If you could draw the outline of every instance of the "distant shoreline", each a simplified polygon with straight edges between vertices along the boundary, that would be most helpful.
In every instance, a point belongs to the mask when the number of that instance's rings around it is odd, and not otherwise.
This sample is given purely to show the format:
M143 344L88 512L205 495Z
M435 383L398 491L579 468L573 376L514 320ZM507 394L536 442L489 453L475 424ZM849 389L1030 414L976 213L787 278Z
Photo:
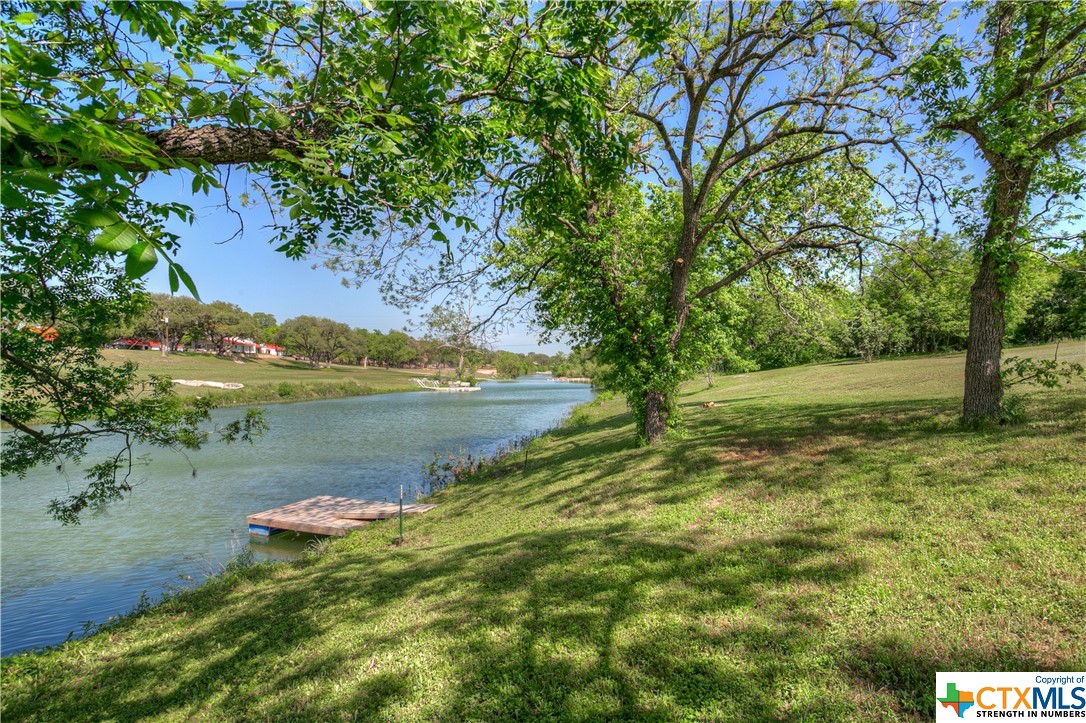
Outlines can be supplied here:
M406 369L341 365L313 368L306 362L279 357L260 357L237 364L231 358L199 353L173 353L163 358L158 352L104 349L102 355L106 362L113 364L128 361L137 363L142 374L167 376L172 379L209 379L226 384L242 384L241 388L235 389L174 384L174 390L180 399L209 398L220 408L235 408L285 404L383 394L422 391L412 380L434 373L432 369ZM591 379L576 377L551 377L556 381L590 384ZM47 418L36 418L31 423L36 426L46 426L53 422ZM486 381L504 381L489 375ZM13 429L7 423L0 427L6 431Z

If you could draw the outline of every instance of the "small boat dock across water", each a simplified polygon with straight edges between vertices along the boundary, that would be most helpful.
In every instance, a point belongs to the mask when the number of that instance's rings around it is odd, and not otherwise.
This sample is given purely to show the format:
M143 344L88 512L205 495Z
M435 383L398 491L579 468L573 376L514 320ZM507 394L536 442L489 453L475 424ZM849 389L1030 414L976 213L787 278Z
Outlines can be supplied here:
M282 531L291 531L332 536L344 536L352 530L362 527L372 521L397 517L400 513L400 505L396 503L328 496L318 496L255 514L246 516L250 535L267 536ZM433 504L403 504L402 509L403 515L424 513L437 506Z
M431 379L425 379L413 378L414 383L423 389L431 391L442 392L465 392L480 391L481 387L472 385L466 382L455 381L455 380L444 383Z

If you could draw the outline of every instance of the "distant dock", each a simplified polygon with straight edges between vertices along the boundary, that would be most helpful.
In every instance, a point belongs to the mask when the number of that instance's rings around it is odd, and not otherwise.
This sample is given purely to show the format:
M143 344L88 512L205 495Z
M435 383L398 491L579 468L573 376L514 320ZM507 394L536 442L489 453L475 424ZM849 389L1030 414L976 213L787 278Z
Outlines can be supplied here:
M438 392L465 392L480 391L481 387L472 385L466 382L461 382L453 380L443 384L435 380L413 378L414 383L423 389Z
M267 536L282 531L291 531L331 536L344 536L352 530L362 527L372 521L393 518L399 514L400 506L395 503L327 496L318 496L255 514L246 516L250 535ZM435 504L403 504L403 514L419 514L434 509Z

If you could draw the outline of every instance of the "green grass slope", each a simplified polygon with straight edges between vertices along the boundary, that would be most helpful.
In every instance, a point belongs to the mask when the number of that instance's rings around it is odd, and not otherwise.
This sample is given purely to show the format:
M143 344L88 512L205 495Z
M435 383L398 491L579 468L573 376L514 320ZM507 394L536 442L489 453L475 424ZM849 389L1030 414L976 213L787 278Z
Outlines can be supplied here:
M39 655L4 660L2 713L13 720L686 720L908 720L934 717L934 673L939 670L1084 670L1086 658L1086 387L1029 394L1030 423L980 433L962 431L955 423L963 358L958 355L869 364L832 364L730 377L710 389L693 382L682 397L688 434L656 450L633 447L631 420L620 401L589 405L565 428L537 440L529 454L488 468L478 478L435 496L440 508L409 523L404 546L394 546L395 522L379 523L298 563L237 571L85 640ZM1086 355L1082 343L1062 354Z
M246 385L242 390L226 390L209 387L173 386L181 397L201 396L210 397L225 406L263 403L288 402L413 390L418 388L410 379L423 375L419 370L368 368L335 364L330 367L313 368L308 363L284 358L263 357L236 362L230 358L201 353L174 353L164 358L156 351L102 350L106 363L113 364L129 361L139 364L142 373L168 376L173 379L181 379L239 383Z

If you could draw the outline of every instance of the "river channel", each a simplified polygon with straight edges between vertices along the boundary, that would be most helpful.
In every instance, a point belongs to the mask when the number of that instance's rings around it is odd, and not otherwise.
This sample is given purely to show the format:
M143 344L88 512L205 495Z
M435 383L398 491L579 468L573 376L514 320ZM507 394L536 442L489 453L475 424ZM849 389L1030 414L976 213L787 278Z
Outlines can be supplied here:
M588 385L555 382L536 375L511 382L483 382L481 391L457 394L416 392L269 406L265 411L270 430L254 444L210 444L186 457L155 449L136 473L142 481L130 497L99 514L87 515L79 527L62 527L47 515L48 502L80 487L79 469L36 468L24 480L5 474L0 491L0 642L3 654L56 643L135 607L143 596L153 602L174 587L198 583L235 556L248 550L258 559L287 559L299 553L307 540L293 535L274 535L268 543L249 539L244 516L321 494L391 501L397 499L401 483L410 502L424 483L423 467L438 453L490 453L516 439L549 430L574 406L592 398ZM216 410L218 421L236 417L241 410Z

